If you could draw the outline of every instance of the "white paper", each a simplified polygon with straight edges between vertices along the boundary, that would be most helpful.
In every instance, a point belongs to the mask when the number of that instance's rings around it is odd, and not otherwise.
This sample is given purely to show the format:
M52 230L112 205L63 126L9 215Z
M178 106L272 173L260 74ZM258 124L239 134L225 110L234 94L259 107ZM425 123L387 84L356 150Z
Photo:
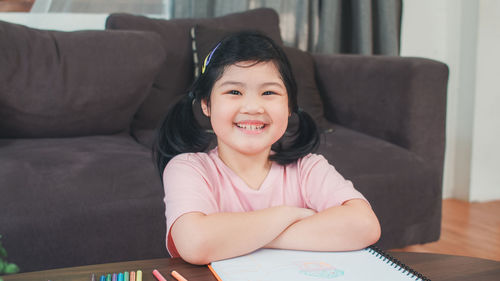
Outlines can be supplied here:
M223 281L314 281L330 280L335 281L362 281L381 280L385 281L420 280L401 267L369 249L347 252L315 252L267 249L261 249L248 255L211 263L212 267Z

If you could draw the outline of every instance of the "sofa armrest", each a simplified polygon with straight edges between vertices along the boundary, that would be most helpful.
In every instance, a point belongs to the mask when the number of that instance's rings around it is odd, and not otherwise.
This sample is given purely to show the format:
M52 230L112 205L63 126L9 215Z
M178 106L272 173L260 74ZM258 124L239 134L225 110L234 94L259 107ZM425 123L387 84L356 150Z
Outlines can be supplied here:
M448 78L448 67L443 63L427 59L382 56L344 55L326 55L314 54L318 83L325 107L325 116L328 120L341 125L387 141L410 150L442 172L444 156L447 82Z

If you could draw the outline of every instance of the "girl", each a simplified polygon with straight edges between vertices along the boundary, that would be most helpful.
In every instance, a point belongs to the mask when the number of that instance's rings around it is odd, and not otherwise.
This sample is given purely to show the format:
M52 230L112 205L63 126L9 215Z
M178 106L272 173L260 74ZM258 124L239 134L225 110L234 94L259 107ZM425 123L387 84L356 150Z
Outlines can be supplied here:
M165 195L167 230L167 248L172 257L179 256L192 264L205 264L218 260L246 254L262 247L322 251L338 251L360 249L377 242L380 235L379 223L366 199L321 156L311 153L319 144L319 135L312 118L298 108L296 86L289 63L281 48L270 39L257 33L242 32L226 37L214 47L205 60L202 73L193 85L191 91L170 110L159 132L156 156L158 167L163 176ZM194 116L192 106L196 100L200 102L203 114L209 118L216 137L216 147L205 154L211 141L211 134L201 128ZM289 117L293 114L299 115L299 129L293 134L286 132Z

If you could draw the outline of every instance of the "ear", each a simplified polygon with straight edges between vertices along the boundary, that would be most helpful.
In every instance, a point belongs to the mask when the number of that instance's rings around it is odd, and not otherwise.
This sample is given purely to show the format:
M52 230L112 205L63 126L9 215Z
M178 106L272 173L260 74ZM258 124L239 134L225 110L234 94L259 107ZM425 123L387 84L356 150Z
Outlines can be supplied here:
M200 103L201 105L202 112L203 112L205 116L210 117L210 112L207 101L206 99L202 99Z

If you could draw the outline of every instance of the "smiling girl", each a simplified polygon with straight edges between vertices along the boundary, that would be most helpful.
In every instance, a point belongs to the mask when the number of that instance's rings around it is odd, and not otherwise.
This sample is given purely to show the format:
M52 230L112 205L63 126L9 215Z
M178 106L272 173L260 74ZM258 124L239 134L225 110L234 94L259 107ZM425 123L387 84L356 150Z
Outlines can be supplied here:
M193 85L191 91L171 108L159 130L157 146L155 150L157 163L164 183L167 227L167 249L172 257L181 257L192 264L204 264L249 253L261 247L319 251L339 251L360 249L375 243L380 237L379 222L365 198L320 155L312 154L319 144L319 134L311 117L298 108L296 84L288 61L282 49L270 39L257 33L243 32L226 37L214 47L205 60L202 73ZM198 100L203 112L210 120L216 139L216 147L206 153L213 135L200 127L194 115L191 105ZM299 125L296 132L287 132L288 122L292 114L298 115Z

